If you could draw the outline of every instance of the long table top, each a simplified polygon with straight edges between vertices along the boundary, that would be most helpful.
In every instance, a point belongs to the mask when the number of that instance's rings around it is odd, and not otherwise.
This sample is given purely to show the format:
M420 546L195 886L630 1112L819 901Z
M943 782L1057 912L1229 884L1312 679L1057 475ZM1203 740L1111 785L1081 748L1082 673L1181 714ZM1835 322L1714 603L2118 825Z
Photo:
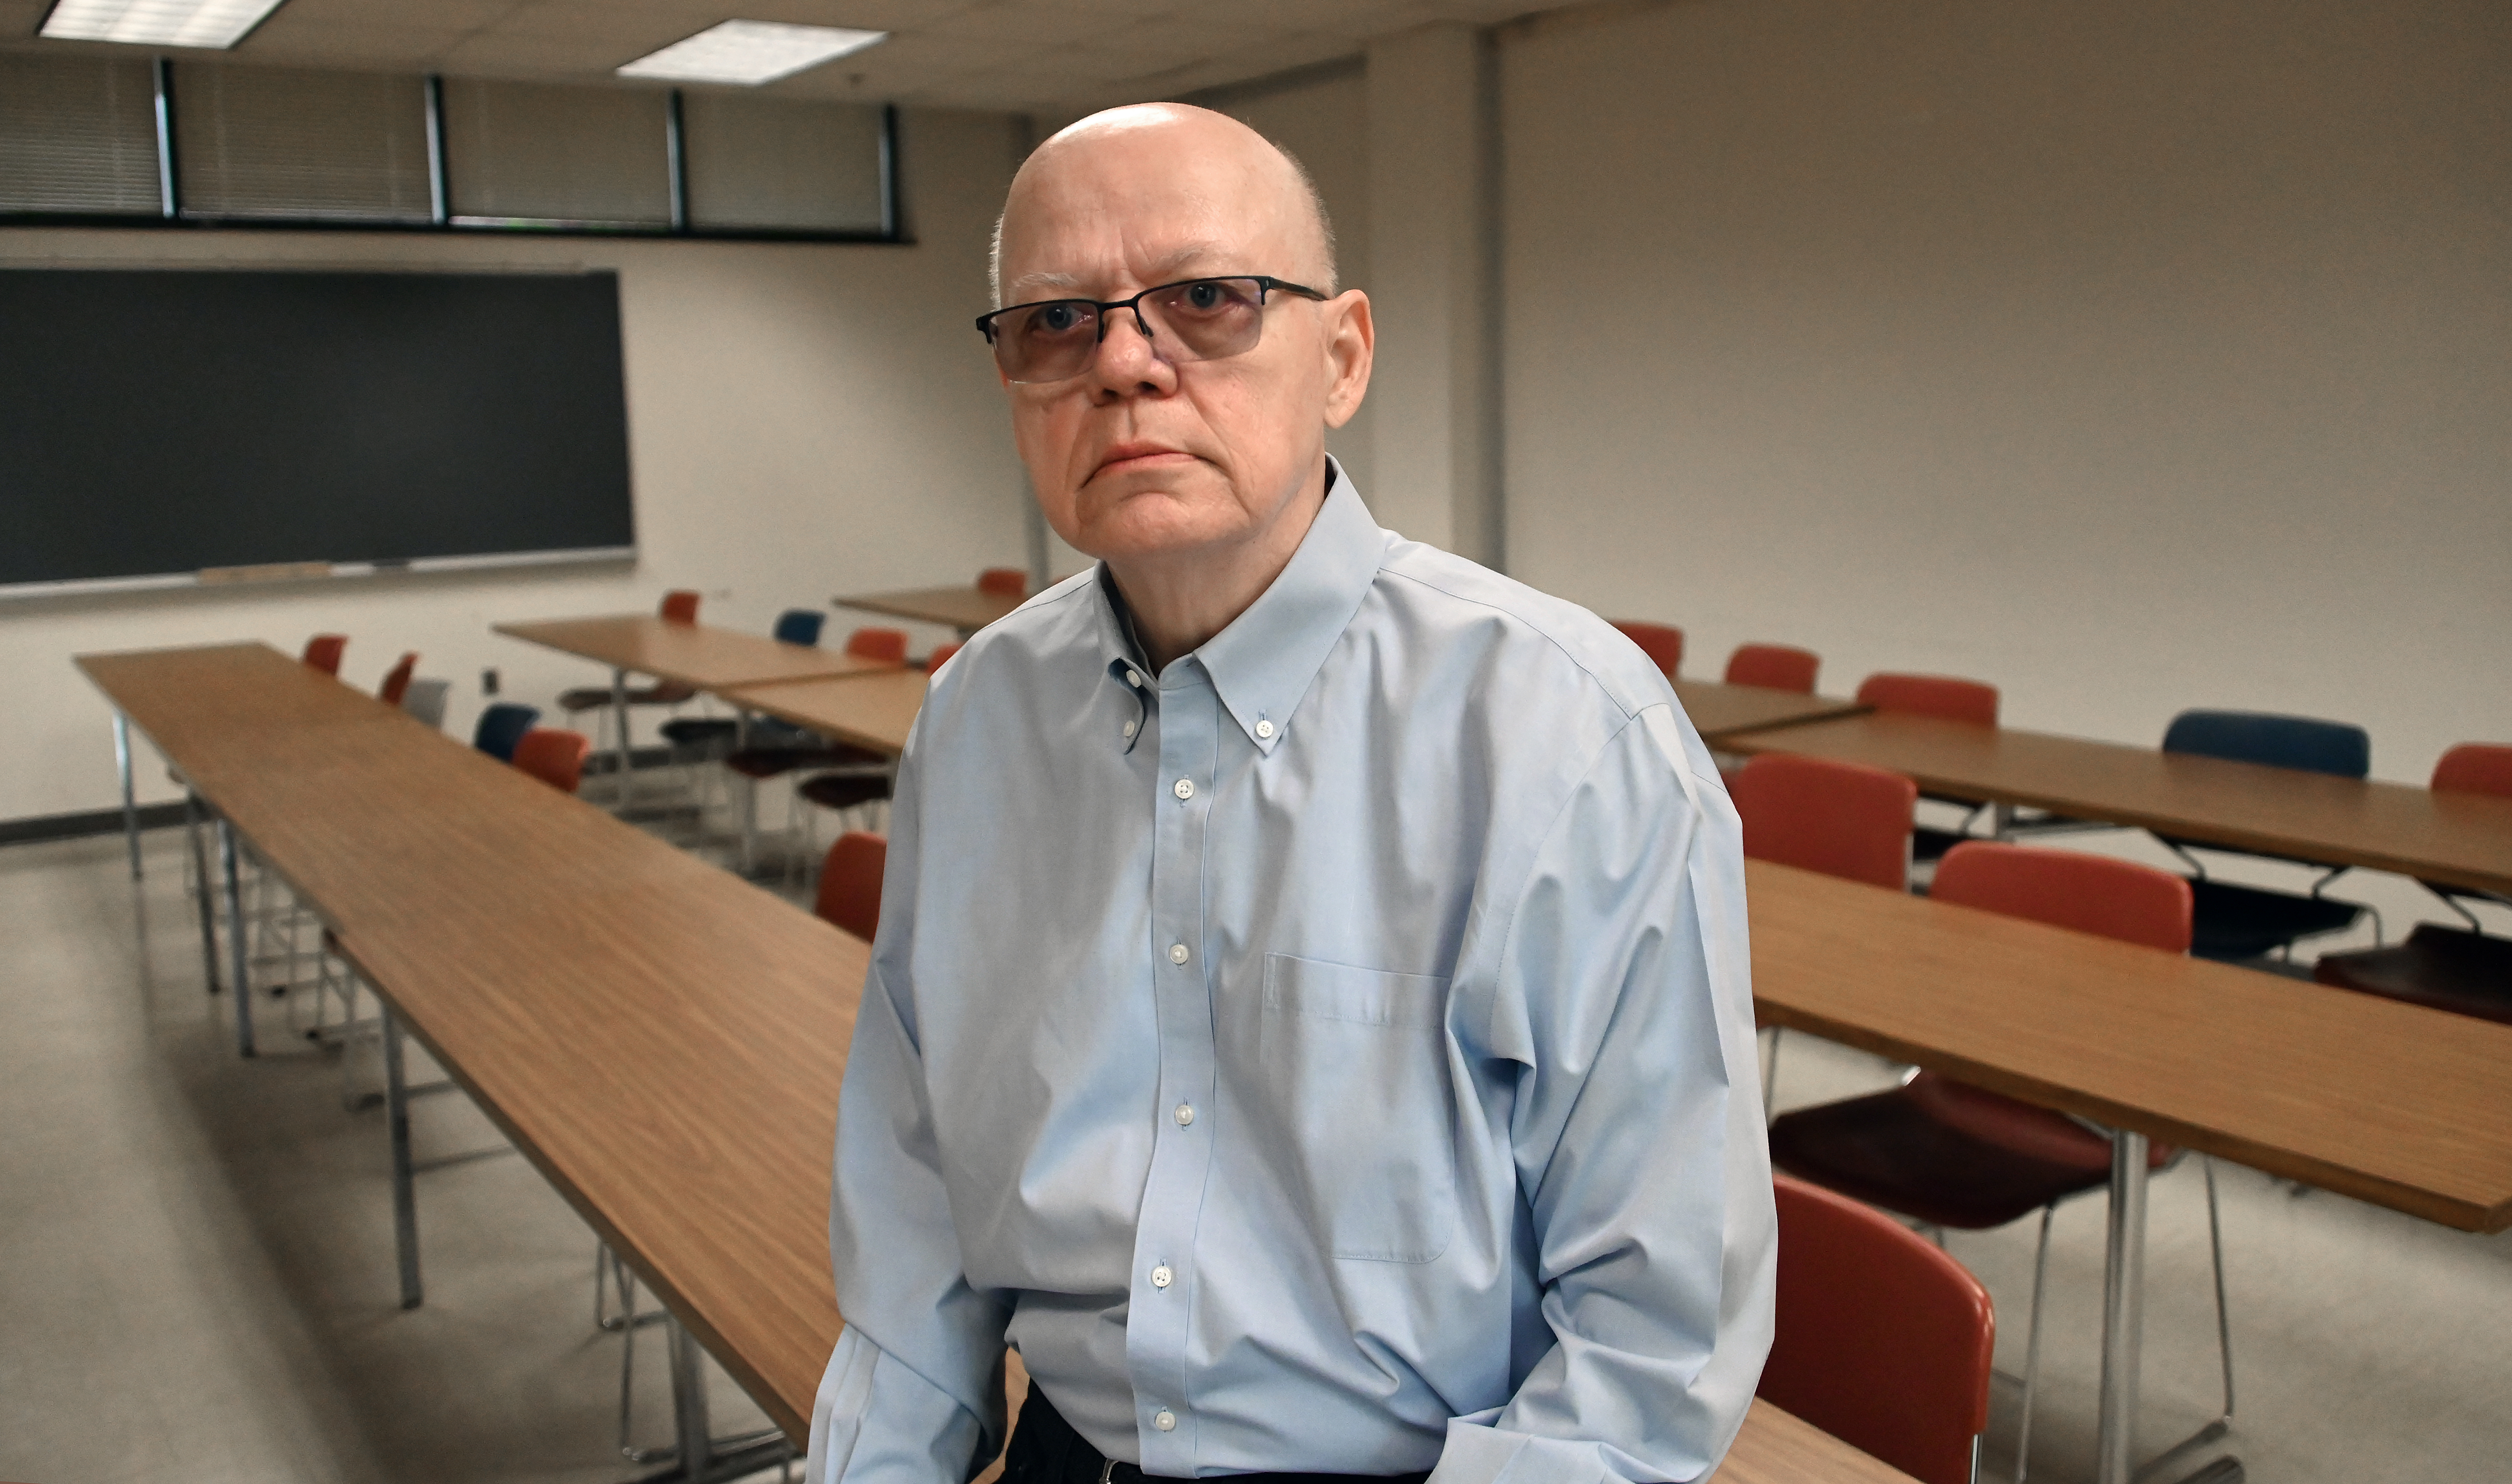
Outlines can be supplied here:
M893 670L899 667L815 646L792 644L742 632L665 620L653 614L629 614L494 624L493 632L589 659L609 667L711 690L736 684Z
M1721 744L1742 753L1787 752L1861 762L1904 773L1932 795L2042 808L2232 847L2406 874L2478 889L2512 892L2512 800L2375 782L2050 734L1880 712L1726 737Z
M1762 862L1747 862L1754 997L1763 1020L1955 1074L1978 1085L2468 1230L2496 1231L2512 1225L2512 1027L2153 950Z
M1764 687L1677 679L1671 682L1688 718L1705 740L1723 746L1729 734L1764 728L1790 726L1864 711L1864 707L1853 700Z
M951 627L967 634L1004 617L1027 600L985 592L971 585L887 591L878 593L835 596L831 601L835 605Z
M846 743L894 754L902 752L926 690L927 675L916 670L893 670L883 673L726 687L715 692L731 706L765 714Z

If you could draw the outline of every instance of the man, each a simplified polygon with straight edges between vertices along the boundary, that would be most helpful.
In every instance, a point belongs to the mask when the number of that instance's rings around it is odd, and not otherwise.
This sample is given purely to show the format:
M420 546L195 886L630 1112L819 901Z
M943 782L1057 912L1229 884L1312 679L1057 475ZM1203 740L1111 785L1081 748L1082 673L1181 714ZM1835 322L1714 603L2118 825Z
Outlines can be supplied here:
M1048 140L1018 172L998 233L998 312L984 319L1037 496L1051 526L1101 563L979 634L936 677L899 773L881 928L843 1088L831 1235L844 1331L814 1407L812 1484L962 1484L1001 1445L1005 1340L1032 1376L1005 1484L1130 1484L1140 1476L1343 1474L1516 1481L1687 1480L1712 1469L1744 1419L1771 1336L1773 1213L1755 1074L1738 825L1710 762L1653 665L1592 615L1378 528L1322 444L1362 400L1374 342L1367 299L1336 289L1326 221L1296 165L1225 116L1161 104L1097 114Z

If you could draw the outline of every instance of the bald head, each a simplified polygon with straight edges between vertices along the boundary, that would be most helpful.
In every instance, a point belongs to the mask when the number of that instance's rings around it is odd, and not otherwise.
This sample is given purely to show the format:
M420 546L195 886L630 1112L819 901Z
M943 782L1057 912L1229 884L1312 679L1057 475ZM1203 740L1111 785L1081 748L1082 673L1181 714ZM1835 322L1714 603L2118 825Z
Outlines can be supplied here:
M1063 219L1076 214L1120 223L1153 213L1174 214L1182 201L1210 220L1213 248L1243 241L1271 242L1287 260L1268 265L1199 266L1186 271L1270 272L1333 294L1338 281L1331 221L1306 169L1286 151L1228 115L1185 104L1148 102L1101 111L1064 129L1036 149L1017 173L995 233L990 270L997 306L1086 288L1052 266L1036 267L1021 260L1043 219Z

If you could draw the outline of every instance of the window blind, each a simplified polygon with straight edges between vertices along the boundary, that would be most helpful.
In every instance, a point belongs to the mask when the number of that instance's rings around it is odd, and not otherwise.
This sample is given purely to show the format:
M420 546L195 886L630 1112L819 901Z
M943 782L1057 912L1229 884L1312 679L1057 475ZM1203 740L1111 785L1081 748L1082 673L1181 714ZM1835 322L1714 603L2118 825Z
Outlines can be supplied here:
M161 199L152 69L149 61L86 56L49 57L0 52L0 213L160 214Z
M883 227L883 111L877 106L693 91L683 97L684 137L689 223L700 228L879 233Z
M424 90L420 80L409 76L186 63L175 67L175 139L181 210L186 215L429 220L431 202Z
M455 222L513 220L648 226L668 225L672 210L664 92L448 78L444 84L444 117L451 210Z

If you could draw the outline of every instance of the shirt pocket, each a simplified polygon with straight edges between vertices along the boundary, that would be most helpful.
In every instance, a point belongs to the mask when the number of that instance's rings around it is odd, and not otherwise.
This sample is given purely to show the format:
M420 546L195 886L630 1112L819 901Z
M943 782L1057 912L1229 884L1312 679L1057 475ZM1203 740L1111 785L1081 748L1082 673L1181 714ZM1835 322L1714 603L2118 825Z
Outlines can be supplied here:
M1444 1028L1448 978L1382 971L1275 954L1266 956L1257 1071L1286 1133L1284 1157L1334 1258L1416 1264L1431 1262L1446 1250L1456 1223L1457 1185L1454 1098Z

